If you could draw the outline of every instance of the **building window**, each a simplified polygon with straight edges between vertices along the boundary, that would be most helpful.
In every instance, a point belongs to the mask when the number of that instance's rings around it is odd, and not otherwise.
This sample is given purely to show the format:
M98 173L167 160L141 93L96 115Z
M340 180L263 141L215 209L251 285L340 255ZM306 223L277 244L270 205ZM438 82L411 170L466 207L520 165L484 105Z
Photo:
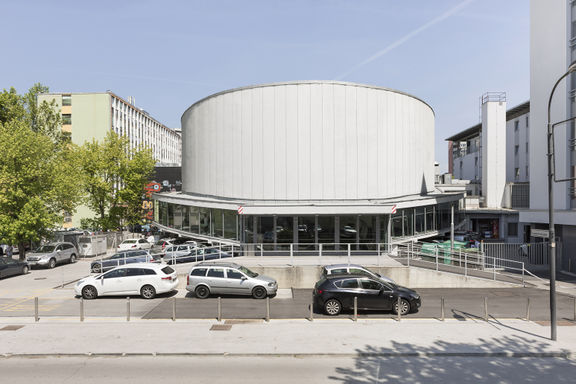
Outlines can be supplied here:
M71 95L63 95L62 98L62 106L71 106L72 104Z
M527 179L529 176L529 166L525 166L526 175Z
M526 128L530 127L529 126L529 116L526 116L525 121Z
M514 151L516 156L518 155L519 151L519 145L515 145L515 147Z
M508 236L511 237L517 237L518 235L518 223L508 223Z
M518 132L519 122L517 119L514 123L514 131L517 132Z
M71 114L62 114L62 124L64 125L68 125L72 124L71 118Z
M528 153L529 151L529 144L527 141L525 144L525 152Z
M520 175L520 173L519 168L515 168L515 178L518 179Z

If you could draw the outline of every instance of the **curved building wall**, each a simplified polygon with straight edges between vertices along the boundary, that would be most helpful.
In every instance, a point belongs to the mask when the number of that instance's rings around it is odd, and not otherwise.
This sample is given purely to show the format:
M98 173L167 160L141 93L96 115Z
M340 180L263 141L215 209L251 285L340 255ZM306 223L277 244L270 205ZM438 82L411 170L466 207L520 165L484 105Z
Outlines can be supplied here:
M392 90L349 83L329 82L295 82L249 87L223 92L206 98L191 106L182 116L183 192L235 199L277 200L379 199L416 194L432 191L434 181L434 115L432 109L419 99Z

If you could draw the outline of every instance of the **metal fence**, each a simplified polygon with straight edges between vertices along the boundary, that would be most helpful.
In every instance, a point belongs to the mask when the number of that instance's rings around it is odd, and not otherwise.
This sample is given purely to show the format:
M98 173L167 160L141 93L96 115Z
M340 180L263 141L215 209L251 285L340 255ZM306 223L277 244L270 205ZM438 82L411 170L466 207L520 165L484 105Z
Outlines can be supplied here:
M469 276L525 285L525 266L523 262L505 259L487 255L479 249L469 248L464 248L452 249L440 244L428 243L409 243L407 244L398 245L396 256L392 252L390 256L397 259L408 266L413 266L431 269L438 271L462 274L465 276Z
M540 242L538 243L484 243L482 249L486 255L499 259L506 260L511 260L525 263L528 267L532 266L549 265L549 242ZM561 243L557 243L557 248L560 255L561 253Z
M485 254L481 249L467 248L451 249L445 244L414 242L400 244L374 243L292 243L280 245L266 244L246 244L242 246L226 245L220 245L215 247L197 248L186 254L182 255L173 254L164 256L164 261L171 264L228 258L241 256L261 258L273 258L277 261L282 257L287 265L321 265L327 263L351 263L377 266L388 265L401 265L417 267L458 274L520 284L524 284L525 268L524 262Z

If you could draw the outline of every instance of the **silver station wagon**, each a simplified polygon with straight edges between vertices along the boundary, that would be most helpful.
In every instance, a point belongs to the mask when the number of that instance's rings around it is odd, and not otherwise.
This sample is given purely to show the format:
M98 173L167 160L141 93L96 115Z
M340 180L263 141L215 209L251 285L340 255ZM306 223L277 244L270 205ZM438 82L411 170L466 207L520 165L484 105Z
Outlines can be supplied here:
M203 262L194 266L188 275L186 289L191 292L195 293L196 297L201 298L206 298L213 294L250 295L257 299L263 299L270 295L275 295L277 291L278 287L277 281L272 278L258 274L241 265L233 263L215 262Z

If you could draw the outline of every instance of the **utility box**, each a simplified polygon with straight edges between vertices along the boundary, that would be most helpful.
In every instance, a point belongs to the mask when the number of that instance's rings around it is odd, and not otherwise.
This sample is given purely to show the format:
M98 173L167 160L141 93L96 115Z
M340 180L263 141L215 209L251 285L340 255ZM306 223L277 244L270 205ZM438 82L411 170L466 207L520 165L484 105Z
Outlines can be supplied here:
M79 237L78 242L79 253L81 257L94 257L107 254L107 241L106 236L97 235L95 236L83 236Z

